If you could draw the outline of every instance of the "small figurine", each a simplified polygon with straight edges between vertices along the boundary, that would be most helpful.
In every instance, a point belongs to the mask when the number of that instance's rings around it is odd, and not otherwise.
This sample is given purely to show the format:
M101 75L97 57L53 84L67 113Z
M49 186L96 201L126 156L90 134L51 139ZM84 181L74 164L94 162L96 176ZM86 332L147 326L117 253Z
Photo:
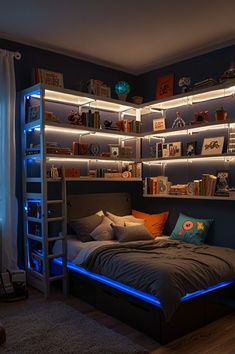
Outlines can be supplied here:
M220 106L217 110L216 108L216 112L215 115L216 121L223 121L227 119L227 115L228 115L226 110L225 110L222 105L221 108Z
M104 129L111 129L112 127L112 121L108 120L105 120L104 123Z
M172 128L183 127L185 126L185 122L182 117L182 113L178 112L176 112L176 118L173 123Z
M195 124L208 123L208 111L203 111L195 113L195 116L194 121L191 121L192 126L193 125Z
M51 178L58 178L59 177L59 173L57 168L53 165L52 166L50 170Z
M191 78L189 77L183 77L179 79L179 87L181 87L181 91L184 93L189 91L190 89L191 82Z
M81 117L79 113L77 112L79 111L76 111L72 110L67 118L70 123L74 125L83 125L81 124L82 122Z

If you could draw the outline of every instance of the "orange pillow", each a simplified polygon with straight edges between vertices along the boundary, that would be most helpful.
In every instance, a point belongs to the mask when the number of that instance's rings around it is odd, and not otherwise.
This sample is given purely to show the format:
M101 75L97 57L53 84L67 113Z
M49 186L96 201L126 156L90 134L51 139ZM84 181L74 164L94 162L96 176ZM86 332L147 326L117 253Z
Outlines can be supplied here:
M164 212L157 214L150 214L134 210L132 210L132 214L134 217L144 219L145 221L144 225L148 230L154 237L158 237L163 235L163 231L169 214L169 211Z

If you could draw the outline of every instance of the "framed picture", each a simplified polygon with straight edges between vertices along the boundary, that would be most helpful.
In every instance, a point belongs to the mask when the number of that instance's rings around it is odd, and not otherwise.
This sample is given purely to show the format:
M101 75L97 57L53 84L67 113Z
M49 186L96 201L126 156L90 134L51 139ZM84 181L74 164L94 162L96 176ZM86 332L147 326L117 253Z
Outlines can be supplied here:
M64 87L64 85L63 74L61 73L56 72L43 69L39 68L34 68L33 71L33 79L34 83L42 83L48 85L60 87Z
M111 91L110 87L104 86L106 85L100 85L102 86L98 86L97 91L97 95L102 97L106 97L110 98L111 96Z
M174 157L181 156L181 151L182 143L180 142L171 142L173 143L168 143L169 147L169 157Z
M160 117L160 118L153 119L153 131L156 131L165 130L165 119L164 117Z
M230 171L226 170L221 170L223 171L217 171L217 175L216 173L217 179L216 186L215 195L228 196L229 196L229 187L230 175Z
M211 155L222 154L224 142L224 136L222 136L218 137L204 138L201 154L202 155Z
M167 75L158 79L157 82L156 95L156 99L160 99L168 97L173 96L174 75L175 74L170 74L168 75Z
M111 158L118 158L120 155L120 146L118 145L110 145L110 152Z
M196 155L196 146L197 142L195 141L191 141L193 142L188 142L186 146L186 154L187 156L191 156Z
M163 143L162 146L162 157L164 158L165 157L169 157L169 144L165 143Z

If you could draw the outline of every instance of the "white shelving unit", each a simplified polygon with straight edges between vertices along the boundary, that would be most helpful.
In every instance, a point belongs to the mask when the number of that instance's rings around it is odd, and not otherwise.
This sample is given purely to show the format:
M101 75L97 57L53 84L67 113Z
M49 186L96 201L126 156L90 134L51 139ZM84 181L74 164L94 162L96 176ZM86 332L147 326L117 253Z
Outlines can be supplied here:
M21 101L22 133L23 181L24 224L26 269L29 283L43 292L48 296L50 292L50 286L53 281L62 280L64 293L67 293L67 241L66 189L68 182L133 182L142 181L141 175L137 177L121 178L110 178L100 177L92 178L88 176L72 177L65 177L64 166L85 164L87 172L92 164L111 166L116 166L120 172L122 166L140 162L140 134L132 132L127 132L74 125L64 121L60 122L48 121L46 117L47 106L55 103L58 107L58 112L66 106L68 112L75 107L80 113L85 109L99 110L107 115L110 111L119 121L126 115L132 119L138 119L140 115L137 106L117 100L108 99L58 88L36 85L22 92ZM67 155L59 153L52 154L47 152L47 134L53 134L61 140L77 137L76 141L89 138L98 139L102 141L106 139L113 141L117 145L124 146L128 141L133 141L135 146L135 156L109 157L98 154L94 156L90 155ZM52 261L56 258L62 258L62 273L58 275L54 271ZM57 166L61 173L59 177L53 178L49 176L51 164ZM55 241L60 241L62 245L62 251L58 254L53 254L52 249ZM38 106L33 121L29 114L29 108Z

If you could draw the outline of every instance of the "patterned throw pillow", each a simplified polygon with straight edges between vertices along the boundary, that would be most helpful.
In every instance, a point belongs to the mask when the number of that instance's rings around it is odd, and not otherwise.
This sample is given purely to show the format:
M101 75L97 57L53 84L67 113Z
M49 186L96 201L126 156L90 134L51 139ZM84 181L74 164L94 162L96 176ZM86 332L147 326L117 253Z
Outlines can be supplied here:
M137 218L140 218L144 220L144 224L145 226L152 235L154 237L159 237L163 235L163 231L169 214L169 211L164 212L156 214L150 214L142 212L136 210L132 210L132 215Z
M193 244L199 245L204 243L209 228L213 221L213 219L201 219L190 217L192 216L187 216L181 213L180 214L174 229L171 234L170 237L171 240L179 240Z

